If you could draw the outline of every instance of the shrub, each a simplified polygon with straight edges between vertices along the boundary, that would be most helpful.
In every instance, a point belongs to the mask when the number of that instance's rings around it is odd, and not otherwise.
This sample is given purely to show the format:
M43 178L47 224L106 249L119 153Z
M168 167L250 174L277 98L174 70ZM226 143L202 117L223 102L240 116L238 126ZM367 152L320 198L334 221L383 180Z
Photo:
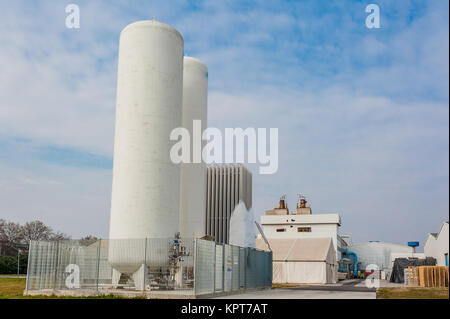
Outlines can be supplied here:
M17 256L1 256L0 259L0 274L17 274ZM20 264L19 266L20 274L26 274L27 271L28 255L20 255Z

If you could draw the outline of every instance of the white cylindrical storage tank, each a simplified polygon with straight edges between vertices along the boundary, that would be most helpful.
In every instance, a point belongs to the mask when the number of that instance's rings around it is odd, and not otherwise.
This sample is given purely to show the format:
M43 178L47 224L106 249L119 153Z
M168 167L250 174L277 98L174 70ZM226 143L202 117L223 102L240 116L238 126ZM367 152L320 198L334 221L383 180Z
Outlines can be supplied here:
M181 126L183 66L183 38L177 30L163 23L155 21L140 21L126 26L120 36L115 133L113 175L110 226L110 239L114 239L147 238L171 238L178 231L179 215L179 194L180 166L170 161L170 134L173 129ZM110 247L109 259L114 267L116 257L122 261L112 243ZM134 254L128 250L126 259L127 263L141 262L141 257L133 258ZM127 273L134 267L127 267Z
M206 166L201 157L201 153L205 143L201 138L202 131L207 127L207 101L208 79L208 70L205 64L195 58L189 57L184 57L183 86L182 121L182 126L189 130L191 138L190 142L191 150L190 159L192 163L181 163L180 192L180 232L182 237L190 238L193 237L203 237L206 233ZM194 127L194 121L196 121L196 127Z

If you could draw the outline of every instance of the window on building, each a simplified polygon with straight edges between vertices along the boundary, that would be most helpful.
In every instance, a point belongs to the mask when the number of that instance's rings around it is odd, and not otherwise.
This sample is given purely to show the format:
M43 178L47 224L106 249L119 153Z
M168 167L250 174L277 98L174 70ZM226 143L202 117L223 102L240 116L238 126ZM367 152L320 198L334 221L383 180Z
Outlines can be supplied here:
M278 232L284 232L287 230L284 228L280 228L275 230Z
M311 232L311 227L298 227L298 232Z

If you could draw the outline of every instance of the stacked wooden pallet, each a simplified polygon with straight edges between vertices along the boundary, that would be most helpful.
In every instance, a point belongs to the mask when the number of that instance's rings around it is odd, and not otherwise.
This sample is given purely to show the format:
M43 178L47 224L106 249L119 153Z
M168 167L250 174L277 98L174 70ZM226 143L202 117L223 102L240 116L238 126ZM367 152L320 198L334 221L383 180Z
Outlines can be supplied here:
M445 266L409 266L407 271L405 271L405 284L410 286L431 287L449 287L449 267Z

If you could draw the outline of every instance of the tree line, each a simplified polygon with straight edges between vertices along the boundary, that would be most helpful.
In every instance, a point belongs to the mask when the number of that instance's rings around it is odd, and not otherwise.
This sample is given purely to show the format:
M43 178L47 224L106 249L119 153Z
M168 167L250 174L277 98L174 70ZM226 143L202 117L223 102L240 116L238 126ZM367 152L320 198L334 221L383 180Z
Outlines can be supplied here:
M70 240L71 236L61 232L55 231L49 226L38 220L27 222L22 225L18 223L0 219L0 274L15 274L18 272L21 274L26 274L26 270L28 258L28 245L30 241L34 240L38 241L43 240ZM88 245L98 240L98 238L92 235L88 235L79 240L84 245Z
M27 245L31 240L63 240L70 239L71 237L59 231L54 232L52 228L46 225L41 221L37 220L25 223L23 226L18 223L0 219L0 240L1 244L0 249L0 255L17 255L18 244L23 244Z

